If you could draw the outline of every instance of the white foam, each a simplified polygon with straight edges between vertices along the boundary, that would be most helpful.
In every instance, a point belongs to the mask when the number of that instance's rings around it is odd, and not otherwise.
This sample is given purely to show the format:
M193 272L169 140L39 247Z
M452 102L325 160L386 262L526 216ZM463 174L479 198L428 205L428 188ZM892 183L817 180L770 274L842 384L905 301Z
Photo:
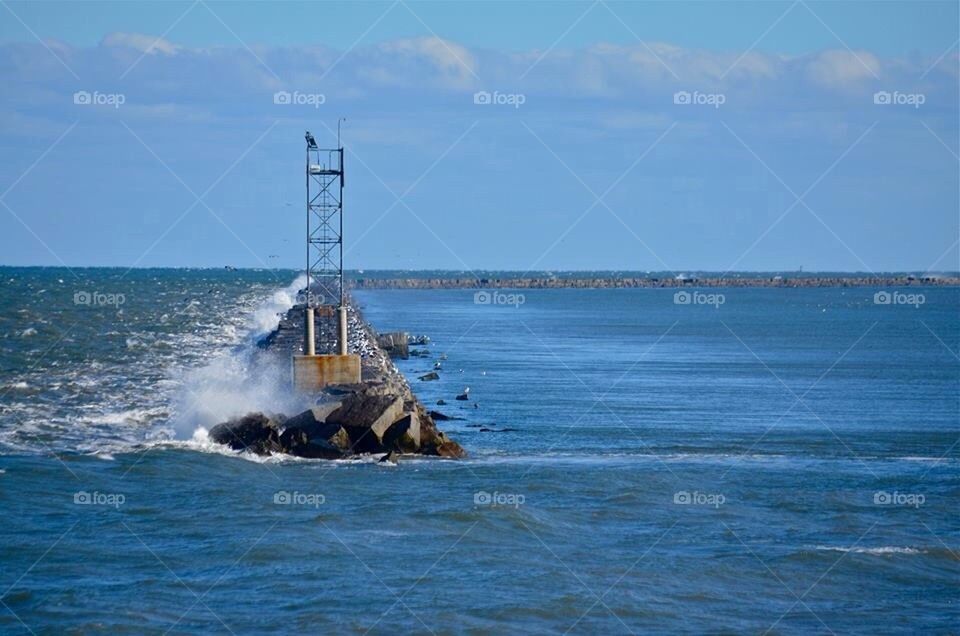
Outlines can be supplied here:
M252 318L252 331L255 336L262 336L273 330L278 326L281 314L290 309L296 302L298 292L305 287L307 280L305 275L301 275L285 289L275 291L269 298L264 301L254 310Z
M175 405L174 429L178 438L192 438L199 428L208 429L231 418L258 411L273 413L292 413L307 408L303 399L293 395L284 379L289 375L288 361L260 358L254 361L250 352L220 354L203 366L186 372L184 388Z
M221 422L256 411L290 413L304 410L309 405L291 393L286 380L289 376L288 362L256 356L255 341L278 326L281 314L294 306L298 292L306 285L306 277L301 275L287 287L273 293L253 310L248 326L244 349L218 352L203 366L186 371L182 389L175 405L174 429L177 438L201 442L196 436ZM221 336L238 339L235 328L230 327L221 330Z
M925 554L925 551L909 547L886 546L874 547L854 547L828 546L818 545L815 549L824 551L851 552L861 554L881 555L892 554Z

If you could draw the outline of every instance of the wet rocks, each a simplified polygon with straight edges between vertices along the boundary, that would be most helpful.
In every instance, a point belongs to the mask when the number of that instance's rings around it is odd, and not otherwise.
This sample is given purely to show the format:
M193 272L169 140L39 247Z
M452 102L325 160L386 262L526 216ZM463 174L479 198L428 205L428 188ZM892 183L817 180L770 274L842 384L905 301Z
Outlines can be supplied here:
M392 451L380 458L379 463L383 463L394 464L398 463L400 456L398 452Z
M279 438L281 452L301 457L334 459L343 457L352 452L350 436L343 427L337 424L325 422L325 416L340 406L339 402L311 409L289 419L284 422L284 429Z
M420 449L421 443L421 432L419 415L416 411L403 416L389 427L383 437L383 445L388 448L395 448L406 453L415 453Z
M233 448L260 454L283 453L303 457L332 459L347 458L360 454L418 454L452 458L466 456L464 449L437 429L434 419L414 395L408 382L391 359L414 355L429 359L429 338L424 336L409 337L405 332L378 334L364 322L357 308L348 301L348 350L361 356L361 383L329 386L309 398L314 407L287 419L283 416L254 413L219 425L211 431L210 438ZM302 350L302 328L305 312L304 305L297 305L285 313L277 329L261 341L259 346L282 357ZM436 380L440 375L435 370L425 373L424 381ZM410 351L410 344L418 345L418 349Z
M383 447L383 437L388 428L403 416L404 401L399 395L385 395L364 391L345 398L344 403L327 417L326 423L340 426L346 429L354 449L360 452L380 452Z
M439 380L440 377L439 374L434 371L432 371L417 378L421 381L434 381Z
M268 454L274 452L282 452L282 446L280 442L280 424L281 418L271 417L261 413L251 413L242 417L231 420L213 427L209 434L210 439L217 443L224 444L235 450L247 450L256 454Z

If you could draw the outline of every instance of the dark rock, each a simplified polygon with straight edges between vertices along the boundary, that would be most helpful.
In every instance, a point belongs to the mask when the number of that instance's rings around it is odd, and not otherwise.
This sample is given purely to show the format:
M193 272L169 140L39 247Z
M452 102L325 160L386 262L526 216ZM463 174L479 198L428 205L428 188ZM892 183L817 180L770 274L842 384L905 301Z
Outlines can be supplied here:
M463 393L457 395L455 399L461 401L465 401L469 400L469 388L466 388Z
M466 451L455 441L447 439L436 447L436 455L441 457L452 458L462 458L466 456Z
M424 432L424 437L421 449L422 454L451 458L462 458L467 456L466 451L458 444L454 441L447 438L445 434L434 427Z
M342 405L327 417L326 423L341 426L347 431L354 449L359 452L383 452L383 436L387 429L403 415L404 399L397 395L382 395L376 392L365 391L345 397Z
M390 452L380 459L378 463L391 463L395 464L399 462L400 454L394 451L390 451Z
M435 410L429 411L429 416L434 420L439 421L462 420L465 418L455 416L451 416Z
M279 439L283 452L302 457L336 459L351 453L351 445L349 435L342 426L325 422L323 418L340 406L338 402L311 409L287 420L286 425Z
M421 381L432 381L439 380L439 376L436 372L432 371L428 373L423 375L418 378Z
M279 440L280 432L278 423L263 413L255 412L217 425L212 428L209 434L210 439L217 443L228 445L235 450L248 450L256 454L262 455L283 451Z
M383 445L392 450L398 450L405 453L415 453L420 449L421 439L421 431L419 415L415 412L407 414L403 417L392 424L387 430L383 436Z
M328 401L332 398L339 399L345 396L360 392L366 389L367 385L360 383L355 384L347 384L329 385L323 388L323 395L318 401L318 403L323 403Z
M435 403L439 406L446 405L447 403L442 399L440 399Z

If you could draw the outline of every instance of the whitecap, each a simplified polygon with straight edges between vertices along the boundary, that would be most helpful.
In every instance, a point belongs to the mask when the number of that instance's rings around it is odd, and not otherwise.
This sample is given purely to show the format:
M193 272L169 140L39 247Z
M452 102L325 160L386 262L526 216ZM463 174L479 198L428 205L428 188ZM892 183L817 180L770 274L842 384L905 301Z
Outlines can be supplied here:
M33 327L29 327L20 333L20 337L28 337L33 336L37 334L37 330Z
M859 554L883 555L890 554L925 554L926 551L908 547L889 546L871 547L850 547L817 545L815 549L823 551L851 552Z

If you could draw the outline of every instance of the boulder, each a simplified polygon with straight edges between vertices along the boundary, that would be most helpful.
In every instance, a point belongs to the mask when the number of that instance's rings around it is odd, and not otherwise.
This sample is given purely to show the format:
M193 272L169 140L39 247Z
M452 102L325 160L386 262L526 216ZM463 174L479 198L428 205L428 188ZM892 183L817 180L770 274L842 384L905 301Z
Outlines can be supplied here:
M324 403L332 399L341 399L345 396L353 394L364 390L367 386L362 383L355 383L351 384L343 384L329 385L323 388L323 396L318 403Z
M439 380L439 375L434 371L432 371L417 378L421 381L432 381Z
M420 417L416 412L410 412L395 422L388 428L383 437L383 445L392 450L398 450L404 453L415 453L420 449L421 439Z
M390 451L390 452L382 457L379 461L379 463L390 463L395 464L399 462L400 454L394 451Z
M217 443L228 445L235 450L248 450L256 454L263 455L282 451L279 426L276 420L260 412L255 412L217 425L212 428L209 434L210 439Z
M455 441L447 439L436 447L435 448L437 456L449 458L462 458L466 456L465 450Z
M287 420L279 439L283 452L302 457L336 459L351 453L351 443L347 431L340 425L327 423L323 420L331 412L340 406L339 402L315 407Z
M328 416L342 405L342 401L333 401L319 404L295 416L285 419L282 423L284 428L297 427L309 427L324 423Z
M469 389L467 389L462 393L458 395L457 395L455 399L459 401L465 401L469 400Z
M351 439L353 448L360 452L382 452L383 444L383 435L392 424L402 417L404 405L403 398L397 395L382 395L366 391L345 397L341 406L332 412L326 419L326 423L343 427Z
M461 458L466 457L466 451L456 442L446 437L444 433L433 428L427 434L423 441L421 452L424 454L452 458Z

